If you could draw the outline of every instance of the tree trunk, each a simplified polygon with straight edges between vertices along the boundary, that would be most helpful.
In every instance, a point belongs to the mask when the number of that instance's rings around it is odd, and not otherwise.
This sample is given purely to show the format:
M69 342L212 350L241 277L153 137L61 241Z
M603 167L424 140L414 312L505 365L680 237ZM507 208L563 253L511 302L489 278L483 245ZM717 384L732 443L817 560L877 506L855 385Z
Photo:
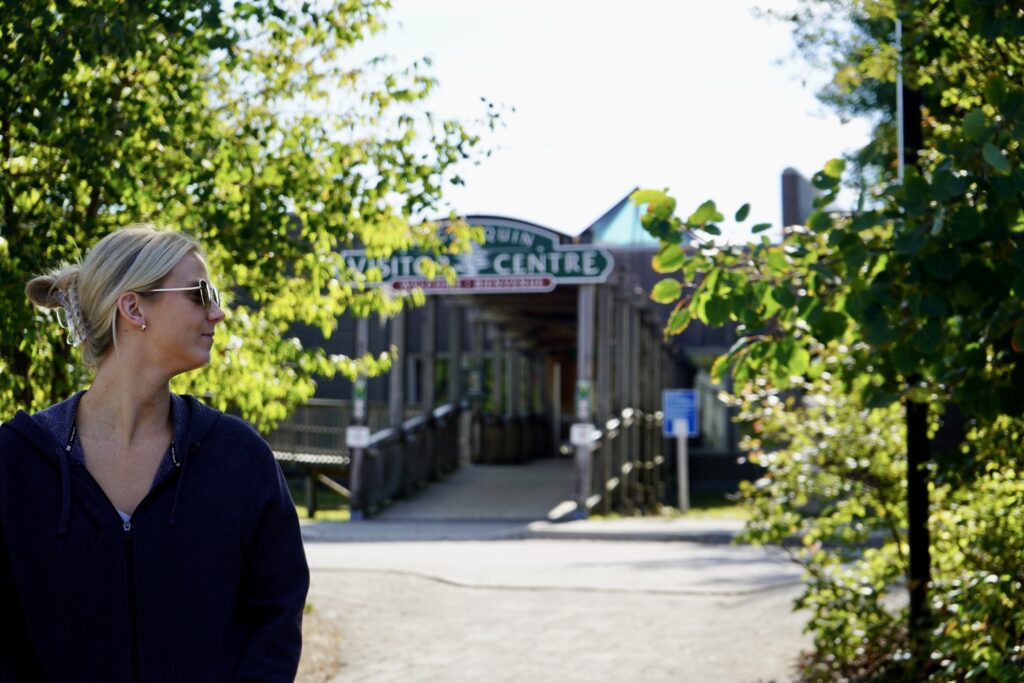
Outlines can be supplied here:
M912 659L918 672L929 660L930 655L929 638L930 615L927 602L930 577L930 550L928 480L926 465L930 458L927 424L928 405L907 401L906 407L908 533L909 555L908 587L909 595L910 640Z
M908 534L909 557L908 580L909 602L909 628L911 659L914 672L923 672L930 661L928 591L930 579L930 551L928 483L926 465L930 458L927 430L928 406L907 400L906 407ZM922 99L920 91L908 85L902 78L902 102L903 153L906 164L917 166L919 152L923 146L923 134L921 112ZM907 379L910 386L916 384L919 378L913 377ZM901 48L907 43L907 34L903 32Z

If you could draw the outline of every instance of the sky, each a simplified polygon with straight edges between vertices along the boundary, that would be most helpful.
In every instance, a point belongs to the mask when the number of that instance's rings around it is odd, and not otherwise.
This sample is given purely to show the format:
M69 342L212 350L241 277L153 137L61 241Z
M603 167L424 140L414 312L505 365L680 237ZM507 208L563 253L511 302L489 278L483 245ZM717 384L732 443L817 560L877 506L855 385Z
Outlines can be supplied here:
M399 64L429 56L439 85L426 106L439 115L464 119L481 117L483 96L508 110L502 126L485 140L496 150L478 166L463 168L464 187L451 187L444 208L460 214L496 214L526 220L572 235L582 231L635 187L668 188L684 216L710 198L729 219L744 202L753 207L744 226L781 221L781 172L791 166L809 178L829 160L866 143L870 125L864 121L842 122L815 99L814 90L828 75L812 72L794 52L787 26L754 14L753 7L781 9L794 6L793 0L628 0L394 0L394 9L386 16L390 29L370 40L367 50L392 54ZM747 227L722 224L732 242L748 239Z

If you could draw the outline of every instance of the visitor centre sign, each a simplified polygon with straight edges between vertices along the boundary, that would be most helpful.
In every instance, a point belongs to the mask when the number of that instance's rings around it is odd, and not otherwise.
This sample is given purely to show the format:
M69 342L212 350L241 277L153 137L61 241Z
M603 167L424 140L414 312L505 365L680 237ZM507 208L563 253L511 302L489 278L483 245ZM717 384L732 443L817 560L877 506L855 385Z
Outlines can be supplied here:
M346 250L341 253L349 269L364 274L374 268L380 273L382 284L397 290L422 289L425 294L463 294L547 292L561 284L593 284L605 282L615 266L612 254L605 249L591 245L562 245L555 234L533 225L508 219L490 218L477 221L469 218L469 224L483 228L485 239L468 253L430 257L423 253L414 251L396 252L386 258L367 258L365 250ZM442 277L428 278L423 271L423 265L433 260L451 265L457 274L456 283L450 284Z

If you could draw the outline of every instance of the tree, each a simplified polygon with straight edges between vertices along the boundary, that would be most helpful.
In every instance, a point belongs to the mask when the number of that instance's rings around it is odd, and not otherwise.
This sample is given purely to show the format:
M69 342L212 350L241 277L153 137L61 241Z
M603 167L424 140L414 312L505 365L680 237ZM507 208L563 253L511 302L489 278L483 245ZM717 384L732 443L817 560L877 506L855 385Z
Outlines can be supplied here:
M11 415L16 408L36 409L65 396L85 378L73 365L54 319L28 305L22 290L29 276L62 260L71 260L117 225L152 219L177 225L199 238L207 249L212 271L233 295L224 329L229 340L207 371L176 379L177 389L207 394L218 407L230 406L264 429L285 416L289 407L311 395L317 375L375 373L387 368L391 357L353 359L304 348L288 332L297 324L313 326L330 336L341 313L392 315L412 300L402 296L392 299L347 269L338 250L359 242L376 255L414 246L433 252L465 248L476 233L456 220L444 233L419 218L436 209L445 184L458 181L457 165L480 158L480 130L498 120L493 106L477 125L436 119L423 106L435 83L423 61L398 70L381 58L354 64L350 49L381 27L388 0L351 0L345 3L237 2L0 2L0 307L5 315L0 345L0 415Z
M780 389L829 371L849 388L857 390L869 408L901 402L906 412L910 546L911 637L917 664L925 667L928 657L927 589L929 580L928 479L949 463L929 455L929 410L940 414L951 402L985 425L1001 415L1020 415L1024 407L1014 392L1024 385L1024 212L1024 170L1020 140L1024 139L1024 91L1019 76L1024 60L1019 40L1024 33L1024 11L1011 3L930 0L918 3L867 2L819 3L835 11L852 14L859 31L830 54L838 75L825 98L853 111L873 108L879 89L896 81L897 57L902 54L903 72L911 97L907 113L921 123L908 129L908 165L903 180L895 178L895 146L887 142L894 127L886 107L871 148L858 156L863 178L874 179L859 210L847 215L828 211L840 187L845 162L833 159L812 181L824 193L805 226L791 226L781 243L739 248L714 243L722 216L711 201L685 219L674 216L675 202L662 191L640 191L634 199L649 206L644 225L664 243L653 265L664 274L682 273L657 284L654 299L676 305L666 331L677 334L694 318L716 326L731 320L740 323L740 340L715 366L719 375L730 370L741 384L761 377ZM678 244L687 230L702 244L694 258L688 259ZM895 18L901 18L904 34L902 49L886 48ZM797 15L797 27L808 28L807 20Z

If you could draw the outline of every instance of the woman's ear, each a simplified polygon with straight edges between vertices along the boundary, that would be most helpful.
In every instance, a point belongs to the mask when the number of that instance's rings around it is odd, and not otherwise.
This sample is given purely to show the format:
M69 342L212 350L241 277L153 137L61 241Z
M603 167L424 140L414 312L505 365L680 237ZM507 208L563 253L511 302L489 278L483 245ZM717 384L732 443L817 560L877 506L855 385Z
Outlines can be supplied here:
M118 297L117 304L119 314L126 324L133 328L143 330L146 324L145 317L142 310L142 299L136 292L125 292Z

